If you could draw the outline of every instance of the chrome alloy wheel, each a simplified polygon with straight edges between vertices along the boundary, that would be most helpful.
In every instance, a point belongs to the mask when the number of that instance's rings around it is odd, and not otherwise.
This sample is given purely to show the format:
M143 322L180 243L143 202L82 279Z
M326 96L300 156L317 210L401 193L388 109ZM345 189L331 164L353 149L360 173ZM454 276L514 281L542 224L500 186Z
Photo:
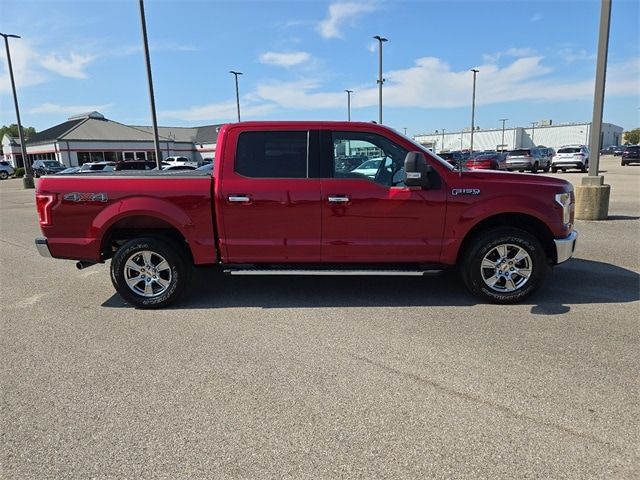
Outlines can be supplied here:
M519 289L525 285L529 279L532 273L532 259L525 249L517 245L511 244L500 244L489 251L482 260L480 267L482 279L487 286L496 292L507 293L512 292Z
M170 287L172 279L172 272L169 263L162 256L155 252L147 250L143 250L135 253L128 258L125 264L124 271L125 282L128 286L135 294L146 297L154 297L162 295Z

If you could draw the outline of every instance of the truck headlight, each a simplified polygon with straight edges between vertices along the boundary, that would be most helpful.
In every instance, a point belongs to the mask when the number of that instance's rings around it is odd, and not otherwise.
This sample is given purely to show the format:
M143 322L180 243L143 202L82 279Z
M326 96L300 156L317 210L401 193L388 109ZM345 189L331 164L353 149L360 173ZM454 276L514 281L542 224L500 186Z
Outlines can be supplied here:
M565 225L570 223L571 219L571 209L573 205L573 192L566 192L564 193L556 194L555 197L556 202L562 207L562 220Z

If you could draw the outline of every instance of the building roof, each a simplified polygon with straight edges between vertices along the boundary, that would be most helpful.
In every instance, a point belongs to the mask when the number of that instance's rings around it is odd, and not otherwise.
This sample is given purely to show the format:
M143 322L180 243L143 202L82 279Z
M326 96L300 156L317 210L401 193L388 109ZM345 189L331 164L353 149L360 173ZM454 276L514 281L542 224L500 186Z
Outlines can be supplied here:
M88 119L86 118L72 119L37 133L26 140L27 145L32 145L52 142L63 137L65 133L76 127Z
M223 124L219 124L217 125L213 125L197 127L197 132L194 143L199 144L216 144L217 140L218 133L220 128Z
M176 142L186 142L193 143L197 133L197 128L193 127L164 127L158 126L158 135L164 139L162 140L172 140ZM132 127L146 132L153 135L153 126L132 126Z
M36 134L26 141L27 145L34 145L54 142L58 140L113 141L153 141L153 128L149 126L129 126L108 119L98 112L94 111L71 117L66 121ZM168 141L203 144L215 144L220 125L209 125L197 127L158 127L159 139L164 142Z

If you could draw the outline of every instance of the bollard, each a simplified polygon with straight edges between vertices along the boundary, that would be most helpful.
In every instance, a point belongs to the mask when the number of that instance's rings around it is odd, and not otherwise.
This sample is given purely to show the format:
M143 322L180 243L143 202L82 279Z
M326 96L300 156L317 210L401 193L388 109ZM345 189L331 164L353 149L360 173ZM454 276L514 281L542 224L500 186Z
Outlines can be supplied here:
M575 219L580 220L606 220L608 217L608 213L610 193L610 185L604 184L604 176L587 176L582 179L582 184L575 187L576 206L575 207Z

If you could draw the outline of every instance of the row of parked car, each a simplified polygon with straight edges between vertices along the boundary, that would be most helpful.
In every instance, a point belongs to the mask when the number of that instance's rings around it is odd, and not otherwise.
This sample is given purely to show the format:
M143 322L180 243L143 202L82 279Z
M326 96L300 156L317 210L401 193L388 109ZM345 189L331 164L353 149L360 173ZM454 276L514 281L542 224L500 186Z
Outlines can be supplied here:
M88 162L76 167L67 167L54 160L36 160L32 165L33 173L36 178L44 175L57 174L63 175L72 174L79 174L102 171L103 172L129 170L157 170L156 162L141 160L129 160L114 162L108 161L92 162ZM189 160L185 157L174 156L164 159L161 165L163 170L195 170L202 166L210 168L211 162L201 165L197 162Z
M547 172L567 171L569 169L578 169L583 172L587 172L589 161L589 148L584 145L566 145L556 151L552 148L546 147L524 148L501 152L494 151L468 152L461 151L440 153L439 156L456 166L461 164L470 169L486 169L516 171L529 171L536 173L541 170Z

